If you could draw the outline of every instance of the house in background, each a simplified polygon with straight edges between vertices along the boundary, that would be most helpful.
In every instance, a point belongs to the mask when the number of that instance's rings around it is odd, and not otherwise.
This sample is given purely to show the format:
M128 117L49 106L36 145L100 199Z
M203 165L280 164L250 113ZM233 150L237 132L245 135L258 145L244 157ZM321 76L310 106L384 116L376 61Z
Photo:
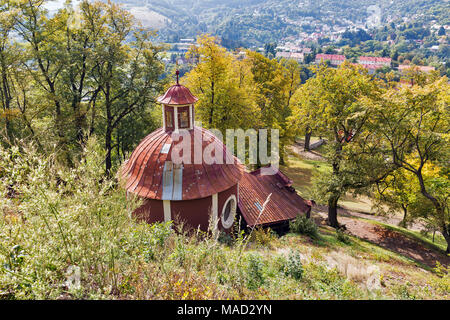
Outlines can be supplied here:
M371 64L353 64L355 65L359 65L366 69L367 69L369 74L375 74L376 70L379 69L383 68L383 66Z
M315 58L315 62L316 64L320 64L321 62L330 61L330 64L334 66L338 66L342 64L346 59L344 55L328 54L317 54Z
M158 98L158 102L162 104L163 127L156 130L143 139L123 166L120 172L127 194L133 194L143 199L143 203L132 215L149 223L169 221L180 221L195 229L208 230L211 220L216 228L225 232L230 232L240 216L244 226L283 226L300 214L310 215L311 203L300 197L292 186L292 181L277 169L272 175L262 175L261 170L246 172L244 166L229 152L224 144L210 131L194 125L195 104L198 100L187 88L179 84L177 70L177 83L168 89L164 95ZM172 155L179 155L183 138L179 139L181 128L190 135L190 155L180 155L181 161L175 161ZM204 160L205 149L214 150L213 159ZM263 204L269 198L263 212ZM200 160L196 159L201 151Z
M276 54L276 58L277 58L291 59L296 61L299 63L303 63L304 59L304 54L300 52L277 52Z
M371 65L380 67L390 67L392 59L387 57L374 57L364 56L360 56L358 59L358 63L362 65Z

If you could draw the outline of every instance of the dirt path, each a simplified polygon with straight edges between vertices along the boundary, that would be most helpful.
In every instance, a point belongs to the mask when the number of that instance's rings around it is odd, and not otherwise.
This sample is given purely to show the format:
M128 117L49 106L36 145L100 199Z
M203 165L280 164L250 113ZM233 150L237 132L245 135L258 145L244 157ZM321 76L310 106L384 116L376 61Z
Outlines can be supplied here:
M379 246L407 257L419 262L432 268L436 267L436 261L439 261L443 265L450 266L450 258L444 254L427 247L419 242L408 237L398 232L387 229L383 227L360 219L356 219L352 217L351 211L347 210L341 210L345 212L339 211L339 221L346 226L347 231L351 234L357 237L371 242ZM314 214L320 216L321 222L323 224L327 216L326 212L321 210Z
M362 239L367 240L384 248L395 252L424 264L432 268L436 266L436 261L439 261L442 265L449 266L450 264L450 257L431 249L412 239L396 231L390 230L378 225L374 225L369 222L355 219L342 217L341 219L341 223L345 224L348 231L352 234Z
M371 213L356 211L348 209L344 207L340 207L339 215L346 217L352 217L363 218L367 219L381 222L387 224L398 226L402 220L401 214L376 215ZM420 231L425 229L425 226L419 220L418 222L410 223L408 225L408 229L416 231ZM325 211L328 209L324 206L323 206L322 210Z
M304 148L304 142L302 141L298 141L291 146L292 151L293 151L299 155L303 158L309 160L324 160L324 157L317 152L313 151L314 150L309 151L305 151Z

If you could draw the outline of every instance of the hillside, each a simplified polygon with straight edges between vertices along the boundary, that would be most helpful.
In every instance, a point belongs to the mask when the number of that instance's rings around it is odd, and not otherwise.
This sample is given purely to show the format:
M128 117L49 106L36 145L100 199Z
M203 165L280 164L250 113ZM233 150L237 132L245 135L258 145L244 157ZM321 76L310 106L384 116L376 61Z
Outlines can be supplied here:
M301 31L314 31L314 25L311 25L311 19L332 27L369 27L373 24L383 24L403 18L407 19L413 17L418 21L429 21L434 19L443 24L448 23L448 17L449 3L436 0L382 1L363 0L339 1L316 1L302 0L298 1L276 0L244 0L240 1L232 0L223 1L201 0L176 1L170 0L150 0L145 3L139 0L114 0L130 9L143 11L147 10L148 17L157 14L157 22L152 25L158 28L162 39L173 43L180 38L193 37L200 33L208 32L221 36L226 44L234 46L241 44L245 46L259 46L269 42L276 42L283 38L296 35ZM146 17L144 24L151 27L152 23Z
M101 176L101 155L92 149L92 141L85 154L86 158L76 169L66 170L42 159L31 149L7 151L1 148L2 180L14 175L22 182L15 187L23 199L7 197L0 198L3 214L0 220L0 248L2 252L0 275L0 299L449 299L450 281L446 268L449 264L439 246L404 229L395 228L396 241L402 240L401 250L377 241L354 235L350 225L360 223L362 219L352 216L355 212L349 210L343 220L351 231L344 235L322 223L320 208L315 209L313 216L319 226L317 234L310 229L302 234L294 232L279 236L267 230L254 229L249 235L240 234L234 239L222 234L217 238L212 234L199 231L184 233L180 227L172 228L170 223L149 225L132 220L127 213L137 204L126 202L123 190L111 188L111 182L106 180L99 184L97 178ZM439 259L443 265L408 255L406 251L412 243L415 247L415 255L427 252ZM55 171L72 178L65 186L58 186L55 179L39 179ZM298 170L298 164L306 160L291 156L286 169ZM396 227L378 222L378 230L389 230ZM10 154L10 162L2 161Z
M209 19L221 14L211 2L190 2L178 5L170 15L155 9L149 17L146 6L124 8L111 3L84 1L77 12L66 7L52 12L40 1L10 2L0 6L0 82L0 300L55 299L345 299L450 299L450 215L449 81L447 76L422 72L417 68L405 72L369 74L360 64L342 63L339 67L321 63L316 67L299 63L296 59L275 59L275 44L265 46L272 52L227 50L213 35L201 35L184 60L180 58L193 39L180 39L177 52L166 51L152 31L139 26L129 10L153 24L172 26L183 19L189 20L195 8ZM415 39L426 31L439 43L437 54L447 57L447 30L433 22L431 26L389 24L378 42L391 42L399 34L399 44L419 45ZM255 17L261 17L262 39L275 29L266 19L276 14L268 9L249 12L248 27L236 24L236 35L255 40ZM394 54L398 63L421 62L406 46ZM235 14L276 2L253 2L242 8L235 2L224 2ZM364 53L348 48L326 48L325 53L340 49L353 60ZM389 49L372 45L378 56ZM278 21L287 24L288 11ZM279 165L282 172L270 170ZM411 39L402 38L408 32Z

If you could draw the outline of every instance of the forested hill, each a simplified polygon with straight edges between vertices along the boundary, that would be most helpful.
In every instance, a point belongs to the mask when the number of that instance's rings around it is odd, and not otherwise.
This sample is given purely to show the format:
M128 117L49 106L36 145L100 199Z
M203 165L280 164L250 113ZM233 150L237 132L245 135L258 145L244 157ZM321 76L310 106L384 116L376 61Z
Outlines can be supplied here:
M169 0L113 0L116 2L125 4L145 25L158 27L161 38L167 41L174 42L183 37L192 37L199 33L208 32L221 36L226 41L230 42L230 46L237 46L241 43L246 46L259 45L269 42L275 42L283 38L296 35L302 31L315 31L317 22L331 26L349 27L366 26L371 15L381 13L381 19L380 23L384 23L412 17L417 21L426 20L435 20L443 25L449 21L448 15L450 4L447 0L382 0L378 1L370 0L349 0L344 2L339 0L238 0L187 0L183 1Z

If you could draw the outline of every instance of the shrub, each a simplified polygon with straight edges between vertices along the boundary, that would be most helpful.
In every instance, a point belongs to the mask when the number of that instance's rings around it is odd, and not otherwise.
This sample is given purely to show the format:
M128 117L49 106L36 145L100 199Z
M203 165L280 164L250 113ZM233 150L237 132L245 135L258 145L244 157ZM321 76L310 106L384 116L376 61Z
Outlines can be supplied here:
M309 236L312 238L317 238L318 236L318 230L317 226L313 220L308 218L307 217L302 215L298 215L294 220L290 222L290 228L291 232L292 232Z
M351 243L351 239L350 238L345 232L340 229L338 229L337 228L336 233L337 240L345 244L349 244Z
M301 256L299 252L297 251L291 251L288 256L285 262L283 269L285 275L293 278L297 280L301 279L303 275L303 266L301 262Z
M247 269L247 286L249 289L254 290L258 288L262 285L264 284L265 278L264 280L263 267L264 267L262 259L259 255L254 254L250 254L249 256L248 254Z
M218 237L218 242L227 246L232 246L233 242L233 239L231 235L223 231L220 231Z
M352 281L349 280L335 268L328 270L327 267L321 264L310 263L305 265L305 271L304 280L309 288L316 292L320 292L320 299L357 299L363 297L363 292L359 286Z
M151 247L151 238L155 237L157 243L161 243L163 237L159 234L160 230L153 229L145 223L137 223L128 215L139 204L126 199L125 194L114 181L104 178L102 162L104 158L96 149L94 141L88 141L88 147L75 169L58 166L51 156L44 157L31 148L20 148L0 149L0 208L8 212L20 212L22 219L4 219L0 215L0 293L6 293L12 299L54 299L62 297L85 298L103 298L110 295L117 295L122 279L129 276L130 265L149 258L150 254L144 250L146 242ZM78 270L79 278L73 280L81 283L81 288L70 288L67 277L70 270ZM13 185L15 196L14 200L3 196L8 193L5 186Z
M261 246L265 246L270 248L272 247L272 243L277 237L273 230L269 228L256 227L251 234L250 239L250 241L254 242L257 244Z

